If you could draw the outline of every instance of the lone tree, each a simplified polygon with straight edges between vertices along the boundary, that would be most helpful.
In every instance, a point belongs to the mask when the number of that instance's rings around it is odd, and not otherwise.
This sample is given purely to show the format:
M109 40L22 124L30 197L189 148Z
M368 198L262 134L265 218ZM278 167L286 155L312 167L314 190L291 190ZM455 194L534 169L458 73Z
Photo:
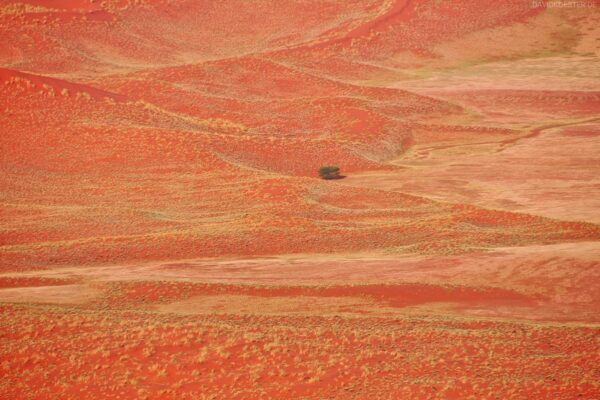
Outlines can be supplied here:
M337 179L341 178L340 172L340 168L336 166L322 166L318 171L319 176L323 179Z

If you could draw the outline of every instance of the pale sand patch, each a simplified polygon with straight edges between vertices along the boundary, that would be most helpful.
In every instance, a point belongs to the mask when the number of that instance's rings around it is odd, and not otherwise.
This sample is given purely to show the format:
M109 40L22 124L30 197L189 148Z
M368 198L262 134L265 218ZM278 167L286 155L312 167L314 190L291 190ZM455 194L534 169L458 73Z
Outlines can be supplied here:
M538 58L528 58L516 60L506 60L484 63L479 63L459 68L435 71L426 77L415 76L417 79L396 82L392 87L408 90L427 95L430 92L438 92L460 90L476 90L505 89L537 91L551 90L582 91L593 91L600 90L600 70L597 66L598 60L597 56L561 56Z
M287 315L291 314L300 315L338 315L360 313L371 313L382 309L381 305L367 299L347 297L328 297L306 296L284 297L267 297L240 295L210 295L195 297L191 299L158 306L156 308L159 312L189 315L198 314L241 314L264 315Z
M467 143L449 148L442 146L415 146L396 160L396 164L405 167L394 171L355 173L343 180L341 184L366 188L400 192L453 203L471 204L480 207L525 213L562 220L600 223L600 124L594 122L544 129L536 136L523 138L508 145L500 151L480 148L475 152L473 146Z
M21 303L40 303L63 304L79 304L87 302L98 296L99 292L85 284L72 284L74 285L51 286L29 287L12 288L0 289L0 302Z

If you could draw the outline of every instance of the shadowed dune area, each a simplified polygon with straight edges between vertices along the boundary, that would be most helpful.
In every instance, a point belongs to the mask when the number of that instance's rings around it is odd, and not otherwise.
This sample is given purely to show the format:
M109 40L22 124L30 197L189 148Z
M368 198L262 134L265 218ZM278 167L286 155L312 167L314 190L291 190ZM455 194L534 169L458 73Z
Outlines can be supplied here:
M600 1L386 0L13 0L0 2L0 377L0 399L600 399ZM339 166L342 179L320 179L317 171L324 166Z

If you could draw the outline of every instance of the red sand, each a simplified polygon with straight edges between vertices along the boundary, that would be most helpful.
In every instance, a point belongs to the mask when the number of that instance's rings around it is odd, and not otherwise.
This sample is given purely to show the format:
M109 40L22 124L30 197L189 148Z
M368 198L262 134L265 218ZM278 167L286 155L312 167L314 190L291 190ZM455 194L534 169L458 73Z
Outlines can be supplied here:
M530 1L431 0L305 1L26 0L0 4L0 348L0 398L153 398L548 399L599 398L600 313L600 134L600 1L589 2L588 7L534 7ZM315 176L318 167L340 165L344 179L324 181Z

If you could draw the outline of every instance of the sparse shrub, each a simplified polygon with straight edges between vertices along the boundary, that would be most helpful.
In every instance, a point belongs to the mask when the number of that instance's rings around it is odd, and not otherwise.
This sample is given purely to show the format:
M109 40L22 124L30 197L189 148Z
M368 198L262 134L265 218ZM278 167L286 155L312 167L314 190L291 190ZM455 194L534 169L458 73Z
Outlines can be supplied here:
M341 178L340 172L340 168L336 166L322 166L318 171L319 176L323 179L337 179Z

